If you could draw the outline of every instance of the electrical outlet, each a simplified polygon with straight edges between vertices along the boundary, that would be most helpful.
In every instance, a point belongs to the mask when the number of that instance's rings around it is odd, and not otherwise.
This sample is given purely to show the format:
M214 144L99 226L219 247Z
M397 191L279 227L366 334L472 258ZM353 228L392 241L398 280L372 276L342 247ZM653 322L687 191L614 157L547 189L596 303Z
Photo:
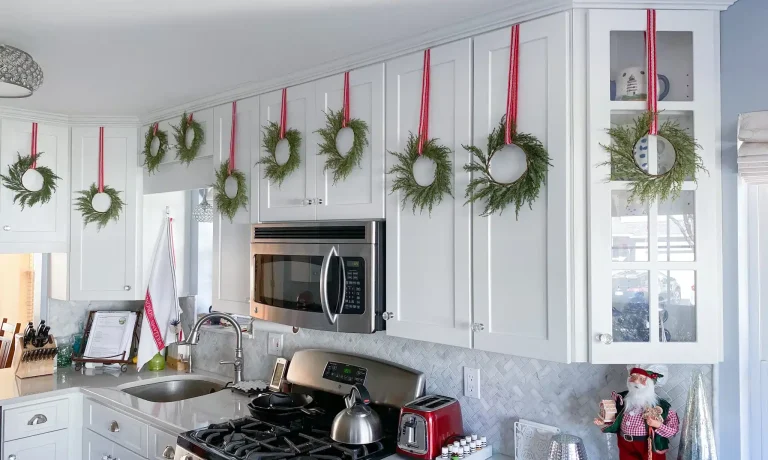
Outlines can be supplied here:
M473 398L480 399L480 370L478 369L468 367L464 367L464 396Z
M282 356L283 346L283 334L273 333L268 333L268 355L277 356Z

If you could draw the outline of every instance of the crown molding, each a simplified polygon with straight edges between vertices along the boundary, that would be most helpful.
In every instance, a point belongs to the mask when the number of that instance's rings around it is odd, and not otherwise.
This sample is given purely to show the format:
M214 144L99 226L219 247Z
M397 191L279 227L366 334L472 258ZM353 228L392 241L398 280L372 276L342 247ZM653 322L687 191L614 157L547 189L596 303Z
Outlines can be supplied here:
M538 0L519 2L491 13L448 26L426 32L420 35L401 41L374 48L325 63L321 65L267 81L247 83L219 93L178 105L154 110L140 117L142 124L175 118L185 112L194 112L280 89L308 82L374 64L381 63L408 54L501 28L509 25L568 10L572 8L571 0Z
M0 106L0 117L9 118L32 122L64 125L91 126L102 126L139 127L139 117L133 116L116 116L108 115L104 116L92 115L70 115L30 110Z
M86 126L102 126L107 127L111 126L116 127L138 127L140 123L139 117L135 116L119 116L77 115L69 116L69 125Z
M572 0L572 8L577 9L599 8L602 9L666 9L678 10L713 10L722 11L734 4L738 0L631 0Z

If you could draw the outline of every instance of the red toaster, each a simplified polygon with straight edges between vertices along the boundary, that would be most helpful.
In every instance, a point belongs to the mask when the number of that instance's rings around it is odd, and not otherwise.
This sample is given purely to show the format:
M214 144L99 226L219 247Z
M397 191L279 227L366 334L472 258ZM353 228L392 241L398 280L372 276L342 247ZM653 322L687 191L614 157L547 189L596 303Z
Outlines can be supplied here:
M397 440L397 452L411 457L428 460L432 460L441 455L441 449L452 436L460 435L463 431L463 425L460 404L455 398L436 395L428 395L417 399L409 403L401 409Z

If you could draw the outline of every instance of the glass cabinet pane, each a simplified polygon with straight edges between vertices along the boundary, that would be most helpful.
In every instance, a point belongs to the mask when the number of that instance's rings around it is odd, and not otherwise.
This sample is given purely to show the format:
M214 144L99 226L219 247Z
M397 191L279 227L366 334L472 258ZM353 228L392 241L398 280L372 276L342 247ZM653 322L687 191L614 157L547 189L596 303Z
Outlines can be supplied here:
M647 91L645 37L645 31L612 31L610 35L611 51L610 99L620 101L647 100ZM693 34L689 31L657 31L657 65L659 77L658 88L660 101L693 101Z
M695 342L697 338L696 331L696 272L692 270L667 270L659 272L659 342Z
M629 202L630 191L617 190L612 192L612 261L619 262L649 261L648 225L649 227L648 206L635 202Z
M696 230L694 191L682 191L677 199L659 203L658 207L657 226L658 244L658 261L683 262L695 261L695 228Z
M613 341L618 342L648 342L650 338L649 329L650 320L649 311L649 272L645 270L613 270L612 275L612 307Z

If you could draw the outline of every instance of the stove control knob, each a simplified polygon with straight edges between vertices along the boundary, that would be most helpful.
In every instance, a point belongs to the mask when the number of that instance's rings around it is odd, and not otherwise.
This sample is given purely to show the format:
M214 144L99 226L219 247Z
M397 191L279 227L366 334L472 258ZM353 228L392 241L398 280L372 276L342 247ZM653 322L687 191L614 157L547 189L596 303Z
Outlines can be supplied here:
M175 455L175 450L173 446L166 446L162 454L162 458L167 459L173 459Z

